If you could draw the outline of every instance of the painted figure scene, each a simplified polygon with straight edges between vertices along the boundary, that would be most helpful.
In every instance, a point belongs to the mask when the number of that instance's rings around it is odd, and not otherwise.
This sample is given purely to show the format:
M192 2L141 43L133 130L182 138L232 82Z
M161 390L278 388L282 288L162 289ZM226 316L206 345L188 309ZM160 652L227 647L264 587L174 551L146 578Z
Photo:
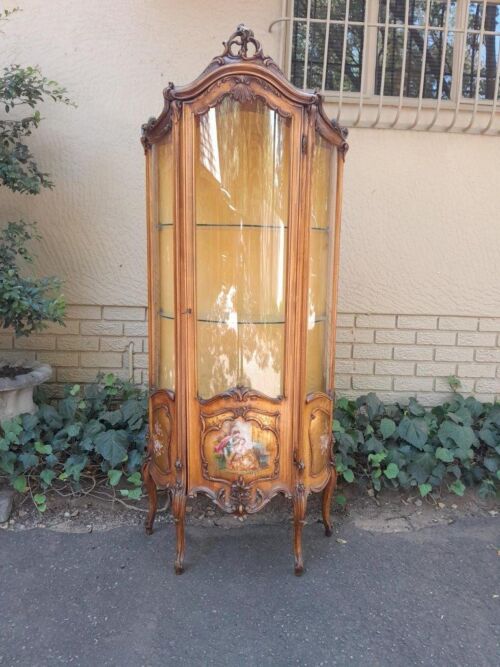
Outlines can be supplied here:
M240 418L229 420L222 425L221 434L214 447L214 452L219 470L229 470L240 473L252 473L267 467L269 463L269 455L264 444L254 440L252 423Z

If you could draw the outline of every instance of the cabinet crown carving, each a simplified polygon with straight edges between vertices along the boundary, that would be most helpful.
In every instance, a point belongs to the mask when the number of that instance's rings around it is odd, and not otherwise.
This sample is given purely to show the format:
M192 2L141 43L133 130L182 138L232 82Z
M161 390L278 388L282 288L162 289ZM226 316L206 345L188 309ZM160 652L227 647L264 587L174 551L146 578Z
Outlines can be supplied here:
M263 57L262 47L259 41L255 37L253 31L242 23L237 26L235 33L234 31L227 41L223 42L224 48L222 55L222 57L227 56L233 58L240 58L245 60ZM248 55L248 50L249 45L253 46L254 52ZM233 49L234 45L238 48L236 54Z
M229 95L234 99L243 103L251 101L256 97L263 97L267 105L286 117L290 116L289 103L302 106L316 114L318 131L335 144L344 158L348 149L347 138L347 129L327 117L323 105L323 98L320 92L298 89L289 82L280 68L270 56L264 54L260 41L254 35L254 31L241 23L224 43L223 53L214 57L199 77L189 85L177 87L170 81L163 92L164 107L158 118L152 117L142 125L141 141L146 152L166 135L180 119L184 103L190 103L215 86L223 87L229 83L218 98L207 103L206 107L200 108L197 113L203 113ZM252 87L257 82L269 95L257 94Z

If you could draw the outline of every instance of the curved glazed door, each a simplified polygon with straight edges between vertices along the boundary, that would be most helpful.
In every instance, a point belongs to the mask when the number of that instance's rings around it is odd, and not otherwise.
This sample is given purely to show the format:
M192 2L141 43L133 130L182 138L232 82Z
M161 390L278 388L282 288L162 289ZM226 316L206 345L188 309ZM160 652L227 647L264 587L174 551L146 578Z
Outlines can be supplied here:
M307 279L305 300L306 304L305 379L303 390L303 418L301 448L301 458L304 462L306 473L306 486L313 491L323 488L331 473L332 453L332 431L334 380L336 301L338 283L338 263L340 224L340 199L336 196L343 171L343 154L337 149L338 139L324 123L323 119L312 114L309 125L309 141L311 148L308 158L307 171L309 198L305 220L307 228L307 250L305 258Z
M294 348L293 318L289 317L297 277L295 266L290 260L297 233L297 192L300 155L301 109L283 101L272 88L255 77L247 77L244 86L236 75L219 80L200 98L185 107L186 140L193 150L187 168L192 169L191 192L187 193L186 227L193 240L185 246L193 248L187 274L195 277L186 283L186 297L190 304L188 343L196 351L188 373L187 409L190 432L188 491L206 490L227 510L244 502L248 512L257 509L279 490L291 486L291 412L294 368L287 351Z
M150 426L149 453L152 463L151 471L157 483L161 485L170 483L175 473L176 447L177 440L176 431L177 420L175 394L177 386L176 323L176 300L175 293L176 277L175 242L178 224L177 177L178 147L178 126L164 134L159 141L152 145L147 157L148 215L148 282L152 306L149 313L151 341L149 366L150 381L153 391L149 406L149 422Z

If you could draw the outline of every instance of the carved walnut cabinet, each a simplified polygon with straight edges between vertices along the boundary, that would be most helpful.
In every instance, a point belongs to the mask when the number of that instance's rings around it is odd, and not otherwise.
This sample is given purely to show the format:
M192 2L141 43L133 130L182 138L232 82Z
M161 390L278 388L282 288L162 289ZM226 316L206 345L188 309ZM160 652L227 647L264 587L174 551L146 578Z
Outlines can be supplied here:
M184 519L187 496L206 493L222 510L240 515L255 513L279 493L293 500L295 573L303 573L301 538L308 494L323 491L322 512L326 535L331 534L330 503L336 480L332 456L332 423L336 305L343 165L347 149L346 132L324 114L321 95L295 89L272 60L264 55L252 31L241 25L197 80L185 87L166 87L162 114L143 126L143 144L146 152L149 289L150 388L148 452L142 475L151 501L145 529L151 533L156 509L156 488L170 490L177 537L176 572L182 572L185 546Z

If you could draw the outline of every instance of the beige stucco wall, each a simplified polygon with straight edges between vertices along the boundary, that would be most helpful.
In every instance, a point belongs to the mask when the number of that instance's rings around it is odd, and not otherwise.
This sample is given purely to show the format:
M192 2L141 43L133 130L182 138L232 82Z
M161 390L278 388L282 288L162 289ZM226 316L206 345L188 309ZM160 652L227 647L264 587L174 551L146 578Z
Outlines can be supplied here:
M278 52L279 27L270 35L266 27L280 14L281 0L219 0L215 3L198 0L85 0L23 0L23 12L13 17L0 37L2 61L40 64L44 72L65 85L78 105L77 110L49 104L42 110L46 119L32 144L43 166L53 174L57 189L37 197L0 195L1 214L39 219L45 238L40 260L40 270L55 272L64 278L69 302L134 305L146 303L143 159L138 139L140 123L161 110L161 91L170 79L180 83L190 81L220 48L220 43L242 19L253 27L272 56ZM345 212L342 243L340 309L349 312L500 315L500 226L498 204L500 185L500 140L494 137L381 130L352 130L345 185Z
M139 142L140 124L162 109L162 90L170 80L185 84L197 75L240 21L252 26L270 56L278 57L280 27L268 34L268 24L280 15L281 0L220 0L212 2L197 0L20 0L23 12L11 18L0 37L1 61L40 65L45 74L65 85L79 108L48 104L42 110L45 119L31 144L42 166L53 175L57 188L36 197L16 195L0 190L0 218L38 219L44 238L37 269L63 277L69 304L142 307L146 302L146 266L143 153ZM500 138L420 132L352 129L345 182L345 199L341 259L340 312L358 315L365 313L392 315L471 316L480 332L479 318L500 316L500 226L498 205L500 185Z

